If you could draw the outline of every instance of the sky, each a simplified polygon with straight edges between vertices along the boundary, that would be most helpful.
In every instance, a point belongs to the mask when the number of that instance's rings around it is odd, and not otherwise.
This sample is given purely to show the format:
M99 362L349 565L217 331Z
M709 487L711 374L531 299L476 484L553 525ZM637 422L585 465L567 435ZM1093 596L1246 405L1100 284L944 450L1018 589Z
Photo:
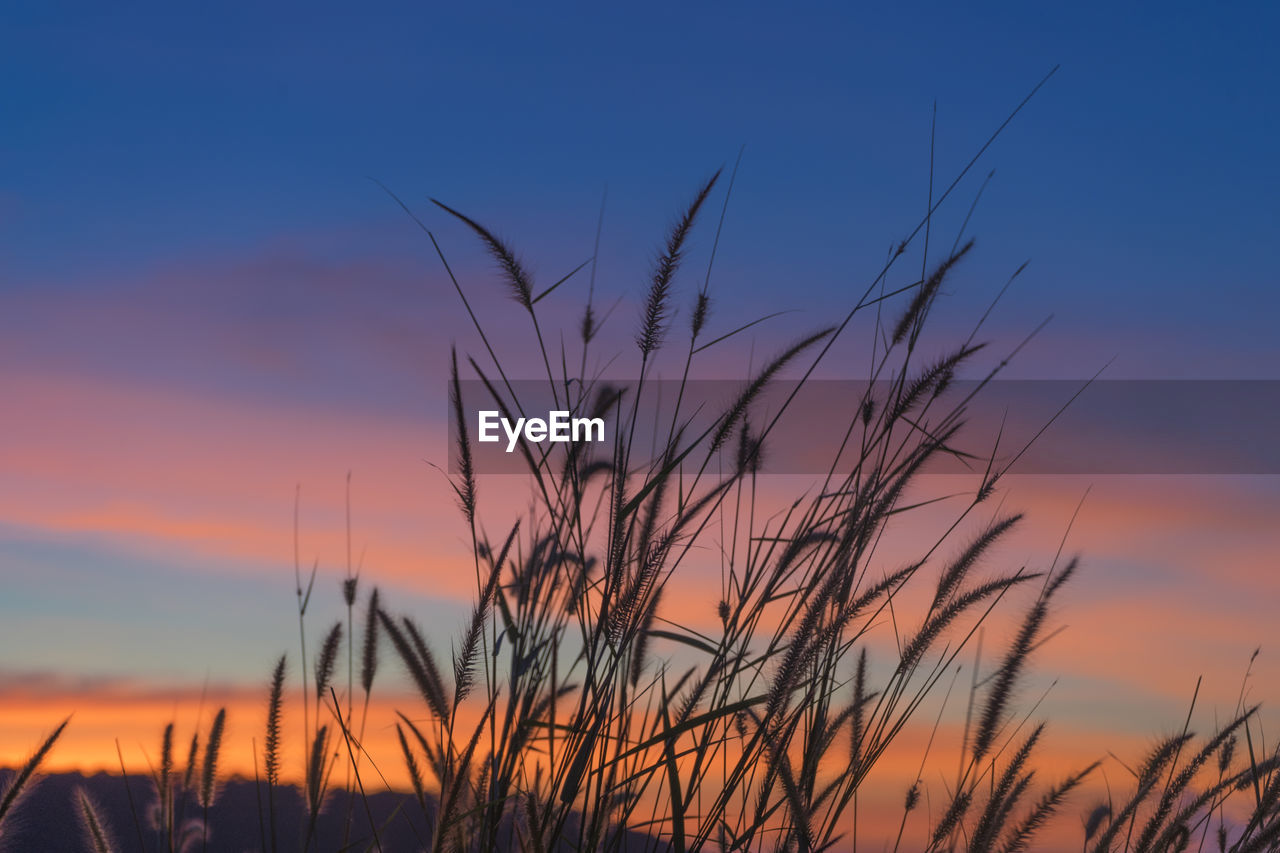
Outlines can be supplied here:
M129 9L17 2L2 12L0 116L0 550L0 764L20 760L59 714L79 714L55 760L92 766L113 753L102 714L117 698L143 710L116 718L126 744L147 739L203 691L248 704L280 652L294 649L293 511L299 489L301 553L321 567L314 630L341 612L338 582L346 567L344 488L350 471L355 549L368 576L448 638L471 593L463 527L438 466L447 463L444 380L450 343L472 352L479 344L425 237L377 183L397 193L429 226L511 350L528 346L527 330L471 235L428 202L436 197L491 225L519 248L544 286L591 256L598 213L605 206L596 285L611 314L608 339L629 347L646 274L664 230L703 179L742 156L715 261L713 328L723 332L771 311L789 311L708 357L707 378L740 378L743 363L846 310L927 210L932 165L935 199L1035 84L1059 68L964 178L935 220L948 244L990 173L967 227L977 249L949 285L942 332L968 329L1019 264L1030 263L984 327L1007 348L1053 317L1010 369L1017 378L1201 379L1280 379L1274 237L1280 224L1274 4L1163 5L1158 12L1100 4L880 5L649 5L399 6L132 5ZM1064 711L1062 751L1122 749L1178 725L1200 674L1209 713L1230 711L1252 649L1262 645L1258 684L1280 674L1271 641L1280 485L1273 476L1077 476L1014 478L1008 499L1035 519L1007 559L1044 559L1089 491L1070 538L1088 566L1060 616L1067 629L1045 648L1037 671L1059 682L1045 707ZM572 332L587 284L578 276L556 292L547 314ZM852 354L824 366L826 378L856 378ZM688 269L705 267L711 234L698 234Z

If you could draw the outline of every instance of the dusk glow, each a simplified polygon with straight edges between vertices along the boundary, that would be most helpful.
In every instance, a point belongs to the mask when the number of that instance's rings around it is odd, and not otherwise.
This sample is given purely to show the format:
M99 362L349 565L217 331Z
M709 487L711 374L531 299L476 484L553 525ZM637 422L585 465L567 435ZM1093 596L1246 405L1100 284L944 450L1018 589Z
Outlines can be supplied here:
M1037 786L1103 761L1030 849L1080 849L1083 816L1112 790L1117 800L1156 741L1190 727L1202 740L1254 702L1250 748L1270 756L1280 716L1277 400L1269 383L1227 388L1223 380L1280 380L1280 316L1277 6L1153 9L1007 4L1004 8L554 7L267 8L242 4L124 10L19 4L0 14L0 116L0 744L0 768L19 768L65 716L72 720L39 769L45 773L148 773L170 721L180 748L228 709L220 774L252 781L261 759L272 666L287 653L281 779L302 785L309 736L329 722L337 787L349 758L327 701L365 703L359 681L369 594L376 585L388 622L413 616L450 686L489 560L520 517L511 565L539 556L568 578L574 542L601 546L618 511L635 501L635 586L596 614L657 629L633 683L672 686L727 629L748 551L777 536L798 503L836 488L818 476L859 411L860 400L801 399L800 415L764 439L760 465L664 552L658 534L677 517L676 496L724 477L768 418L757 408L733 423L701 481L691 454L648 523L642 477L662 477L668 430L653 423L628 435L629 395L602 414L597 471L630 439L634 479L617 501L605 494L591 536L532 516L565 468L555 420L586 381L649 382L644 409L670 428L703 287L710 308L689 379L709 381L702 430L779 351L844 318L864 295L904 291L855 313L811 378L864 383L886 347L916 340L893 327L953 248L976 241L936 290L910 374L973 339L988 342L954 377L1032 380L1069 380L1061 404L1089 380L1205 380L1183 404L1169 386L1129 407L1104 401L1149 393L1136 384L1103 386L1059 418L1021 391L972 410L960 453L914 480L857 559L869 584L929 553L939 566L1008 514L1025 518L986 552L966 583L1080 565L1053 601L1009 700L1007 739L1048 721L1036 752ZM924 850L955 784L975 663L990 678L1046 580L1003 590L987 622L964 616L921 665L958 653L874 770L836 849L892 849L913 782L930 798L907 823L900 850ZM364 731L366 786L411 790L395 725L405 717L442 731L386 628ZM934 608L934 561L925 582L890 598L840 664L839 689L849 691L858 650L882 682ZM471 441L497 441L478 450L476 536L490 545L474 558L449 397L450 347L457 350ZM304 630L310 691L326 629L344 626L330 697L303 699L297 589L316 567ZM715 169L724 169L679 254L669 293L650 290L680 216ZM545 444L487 396L545 381L557 375L556 395L519 414L549 421ZM993 452L1008 460L1046 423L1033 455L969 511ZM479 654L472 697L457 710L455 744L482 726L488 655ZM644 623L644 561L680 554L653 618ZM763 609L751 653L801 627L786 619L790 590ZM480 235L431 199L462 211L515 251L532 292ZM477 641L506 655L516 633L492 601ZM717 757L686 819L711 808L731 758ZM781 381L804 379L825 337L776 373ZM786 663L770 659L757 686L721 698L726 705L775 684ZM654 747L661 770L640 799L667 795L670 755ZM610 596L606 554L581 600ZM746 703L725 731L742 733L767 706ZM680 704L636 697L654 726ZM580 327L588 298L599 327L584 357ZM528 474L524 449L549 454L543 483ZM503 569L494 595L534 595ZM991 136L1054 66L1060 66L985 150ZM359 573L358 597L349 613L342 581ZM823 761L848 766L848 734ZM626 630L613 626L599 648L622 649ZM672 816L640 831L676 838ZM666 345L645 356L649 321ZM15 850L56 849L18 835ZM575 615L565 648L583 645ZM728 514L749 509L752 533Z

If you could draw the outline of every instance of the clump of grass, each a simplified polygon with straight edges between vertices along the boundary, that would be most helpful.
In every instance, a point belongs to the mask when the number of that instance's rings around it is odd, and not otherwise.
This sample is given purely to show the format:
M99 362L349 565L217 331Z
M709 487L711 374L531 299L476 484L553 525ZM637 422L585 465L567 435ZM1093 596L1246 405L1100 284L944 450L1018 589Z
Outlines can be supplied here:
M888 572L877 564L877 542L913 510L908 496L931 459L956 453L967 401L948 401L951 378L983 352L971 339L938 361L916 366L926 319L948 275L973 244L955 249L914 291L896 322L876 316L872 380L845 441L818 488L766 522L754 516L762 454L780 414L752 416L769 383L796 363L810 376L855 315L881 309L873 291L885 284L898 251L842 323L812 332L764 362L731 402L707 422L680 407L695 355L752 324L697 346L710 318L709 272L696 294L684 372L666 443L647 456L637 443L647 373L667 341L676 277L699 218L718 181L718 171L678 216L654 265L635 337L638 380L606 406L617 418L612 449L571 446L562 455L523 453L536 503L498 547L484 535L456 355L451 361L451 398L460 475L453 485L473 540L478 602L457 646L451 690L414 623L379 610L377 622L423 698L429 726L402 715L399 745L417 800L433 830L432 848L623 849L634 832L677 850L696 848L817 850L850 843L846 827L857 822L857 794L870 773L993 611L1012 590L1038 583L1040 590L981 695L958 781L932 837L934 849L952 849L963 837L980 849L1023 849L1092 767L1040 792L1029 769L1042 729L1034 729L1000 770L1018 683L1043 636L1052 601L1077 566L979 574L991 546L1018 522L1017 515L994 518L950 560L940 558L956 532L989 499L1001 471L993 457L975 490L959 502L954 525L907 567ZM661 618L660 605L674 575L719 528L725 593L708 607L720 623L716 633ZM587 364L599 327L594 321L579 334L580 358L559 354L560 375L552 375L550 353L540 352L554 395L575 413L596 411L608 391L599 376L569 374L567 363ZM515 252L475 219L445 207L482 239L532 323L533 340L544 347L537 300ZM504 367L489 347L490 366L468 360L494 408L511 413L520 407ZM476 702L481 723L463 725L458 710L475 689L471 661L483 658L488 673ZM892 624L897 658L874 671L869 663L874 634ZM908 589L929 588L916 630L906 632ZM908 789L903 821L920 806L920 782ZM482 340L490 337L455 279ZM433 780L441 794L432 810L425 792ZM853 760L832 761L836 749Z
M1133 778L1133 790L1120 800L1111 799L1094 807L1085 819L1084 846L1095 853L1205 849L1207 844L1221 853L1280 850L1280 748L1266 755L1255 750L1252 731L1260 728L1257 706L1237 709L1236 716L1188 754L1196 736L1185 725L1181 733L1160 740L1137 768L1126 768ZM1238 753L1242 734L1247 748L1243 757Z
M477 236L498 265L504 287L527 314L552 397L573 414L608 412L616 421L612 448L572 445L560 453L535 453L522 446L533 508L486 529L457 353L450 353L450 406L456 429L454 490L468 531L478 595L444 669L415 621L392 613L376 587L367 596L361 635L355 623L360 574L351 561L348 476L347 623L332 626L315 656L314 691L307 686L305 615L315 575L305 584L295 555L304 698L304 797L310 818L302 848L311 849L330 776L339 760L363 803L372 838L352 839L352 796L340 848L381 846L361 768L381 773L362 745L383 635L422 700L417 713L401 712L395 725L400 754L433 850L820 850L859 847L860 794L890 749L931 701L983 625L1013 617L1014 630L993 671L970 688L956 774L937 800L925 780L925 762L941 725L935 722L920 772L903 793L893 848L1013 852L1035 849L1045 828L1098 767L1095 761L1052 783L1036 776L1036 753L1048 730L1019 712L1017 698L1062 590L1078 571L1078 561L994 568L993 550L1021 518L987 508L1010 463L960 451L970 397L947 395L955 376L989 354L975 334L930 362L921 356L931 314L954 268L975 246L958 234L949 254L928 273L928 249L905 285L893 281L896 265L956 184L934 199L919 226L896 249L840 323L811 331L761 363L727 406L705 418L683 401L696 356L776 315L714 335L710 265L694 296L677 400L645 452L641 416L655 362L670 337L679 272L721 173L717 170L676 217L651 270L635 332L612 338L633 344L637 381L621 390L586 370L603 326L593 309L595 269L574 352L548 352L539 305L571 275L540 292L516 250L475 218L435 202ZM1280 754L1264 756L1254 746L1255 708L1240 708L1232 721L1192 752L1190 731L1161 741L1135 772L1132 793L1091 810L1082 833L1087 850L1153 853L1204 846L1212 829L1223 853L1276 849L1280 841ZM869 383L820 482L773 515L757 515L767 443L785 410L857 316L870 321ZM886 567L881 542L927 504L914 497L923 471L944 455L978 463L973 489L951 498L952 522L899 568ZM706 622L678 623L666 610L678 572L710 552L721 562L721 595L705 603ZM263 754L267 791L262 847L279 849L274 790L280 783L285 657L280 657L271 680ZM521 408L513 385L473 304L430 230L428 235L483 342L489 361L464 360L505 417ZM200 802L207 812L223 716L220 711L208 739ZM782 406L762 412L765 390L790 368L802 374ZM349 660L345 704L333 682L344 636ZM157 782L163 812L171 765L169 729ZM1252 796L1244 824L1227 820L1228 802ZM1008 353L983 372L983 386L1008 364ZM184 788L190 788L198 741L193 739ZM365 698L358 725L352 703L358 688ZM891 319L889 298L906 302ZM485 530L510 531L495 542Z

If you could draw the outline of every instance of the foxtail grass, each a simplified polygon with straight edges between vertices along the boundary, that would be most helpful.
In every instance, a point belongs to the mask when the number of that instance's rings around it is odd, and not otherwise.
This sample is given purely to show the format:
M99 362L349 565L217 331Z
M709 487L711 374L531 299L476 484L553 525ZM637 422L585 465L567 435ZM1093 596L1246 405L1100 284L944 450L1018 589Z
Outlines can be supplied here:
M360 571L351 558L349 476L347 570L341 588L347 619L329 628L309 670L304 619L315 575L305 583L295 554L304 702L304 797L310 819L302 847L311 849L330 774L340 762L382 849L365 786L379 770L363 743L383 640L416 696L395 722L399 755L432 850L832 850L865 845L866 798L893 747L936 706L942 721L957 670L986 627L1010 626L993 670L978 678L977 653L956 763L941 786L930 786L924 767L942 724L935 721L917 779L908 780L881 848L1013 852L1033 849L1100 767L1089 761L1056 781L1037 771L1038 751L1053 732L1019 701L1039 649L1050 639L1060 596L1079 571L1079 560L1046 555L1026 565L1001 561L998 548L1022 518L992 504L1021 448L1001 448L1002 433L973 440L968 407L1027 342L1001 352L977 338L986 314L961 339L933 344L932 323L962 261L978 252L962 226L942 259L928 249L935 213L977 161L976 155L935 198L931 167L928 211L841 316L753 363L736 394L716 411L693 407L685 393L706 352L778 317L779 311L718 331L711 271L729 198L726 191L706 273L689 295L687 336L675 354L679 392L658 426L643 419L659 393L652 380L673 338L685 266L723 173L717 169L678 211L649 271L632 326L608 337L595 306L595 255L581 322L562 331L558 352L549 350L547 303L585 263L541 291L520 254L480 218L436 200L446 222L461 224L497 264L500 290L517 303L551 399L574 415L606 413L616 424L610 446L573 445L550 452L519 446L530 508L510 519L487 507L466 413L479 404L513 418L523 404L484 317L484 300L461 282L434 231L415 216L479 337L483 352L449 359L454 490L475 575L476 599L447 652L375 587L361 604ZM1190 729L1161 741L1133 773L1132 790L1087 812L1082 837L1088 850L1162 853L1216 840L1223 853L1275 849L1280 837L1280 757L1255 745L1256 709L1240 707L1231 721L1198 746ZM817 482L766 512L763 483L780 419L856 323L866 325L865 390L847 402L853 413ZM279 849L273 792L279 781L285 662L281 657L273 673L263 751L270 850ZM926 507L951 509L942 530L916 540L906 562L889 562L885 540L911 525ZM720 589L681 623L670 606L686 573L718 568ZM922 497L924 475L942 458L970 465L973 482L944 500ZM603 366L630 363L635 380L620 389L606 380ZM345 700L334 677L345 637L348 670ZM955 392L955 378L969 371L981 377L974 392ZM206 773L221 737L221 711L206 745ZM788 376L799 376L779 404L765 393ZM903 260L921 235L920 269L905 273ZM1227 807L1252 798L1244 823L1231 821ZM351 796L340 848L354 846ZM598 352L605 340L620 342L618 352Z

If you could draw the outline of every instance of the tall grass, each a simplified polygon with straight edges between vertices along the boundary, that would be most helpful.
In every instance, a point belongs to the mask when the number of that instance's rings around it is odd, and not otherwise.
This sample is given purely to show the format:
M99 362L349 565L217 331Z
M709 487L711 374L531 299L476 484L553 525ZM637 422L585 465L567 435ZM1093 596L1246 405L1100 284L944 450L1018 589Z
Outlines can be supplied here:
M440 202L491 254L504 289L523 309L551 399L575 416L606 412L615 423L612 447L572 444L560 453L520 447L534 505L491 536L466 413L478 406L522 414L524 402L484 320L483 300L459 282L434 232L422 225L479 336L484 355L451 359L450 394L456 441L452 484L471 546L477 594L473 611L446 658L412 621L373 592L367 597L361 685L366 713L380 639L386 639L421 700L396 722L401 759L430 834L423 847L438 850L840 850L883 841L859 836L860 794L895 742L938 694L979 631L999 610L1018 618L994 669L971 686L956 775L927 815L921 812L923 770L904 792L894 850L903 848L909 823L924 822L926 850L1012 851L1033 849L1046 826L1099 766L1088 763L1056 782L1036 775L1036 751L1047 729L1019 712L1015 699L1052 616L1054 602L1079 565L1054 555L1041 566L994 567L991 551L1021 520L992 505L1011 462L961 451L968 406L1022 345L979 368L987 352L976 328L937 357L925 358L928 321L953 272L976 247L958 233L950 250L901 284L890 285L901 259L957 183L930 200L927 214L837 324L804 335L761 363L710 422L685 406L685 390L701 354L765 319L714 336L716 299L710 263L687 306L687 323L678 326L679 283L692 237L723 182L717 170L678 212L653 263L629 352L601 352L593 282L573 344L551 351L540 303L570 276L542 290L513 248L479 220ZM1248 763L1233 757L1240 732L1248 738L1255 708L1240 708L1234 720L1191 753L1191 732L1161 743L1134 775L1133 792L1092 810L1083 838L1096 851L1185 849L1214 824L1223 850L1270 849L1280 831L1277 759L1248 749ZM872 343L865 391L821 481L771 516L757 515L761 466L781 415L857 316L870 319ZM952 498L950 523L903 565L885 565L882 541L924 509L915 486L932 460L961 456L975 471L970 491ZM714 629L664 616L664 595L706 552L720 555L723 594L703 609ZM683 370L664 438L648 453L642 414L656 392L651 374L660 352L673 346ZM335 692L328 710L345 740L351 775L363 790L350 683L345 713ZM630 357L636 379L621 391L586 366ZM760 411L764 390L788 371L801 378L780 409ZM1252 785L1254 800L1243 825L1231 824L1227 803ZM978 370L977 390L958 398L947 390L960 371ZM484 390L481 400L464 401L464 368ZM354 580L347 569L348 637L353 637Z
M903 286L888 286L904 242L838 325L812 331L764 362L708 426L680 406L697 356L735 332L707 341L716 306L709 268L689 307L687 327L675 327L676 280L698 221L720 181L717 171L678 213L655 260L634 336L636 379L621 396L598 375L569 372L568 364L588 365L598 329L589 301L578 329L577 353L548 353L533 278L513 250L477 220L440 203L474 233L497 262L499 277L528 315L553 399L576 415L609 411L616 420L614 444L604 452L576 443L559 455L521 448L535 507L507 525L500 544L482 531L484 484L476 474L457 355L451 360L456 493L472 540L477 582L476 610L453 649L452 684L410 621L378 607L379 621L423 703L398 726L404 761L432 835L430 849L631 849L818 850L858 846L859 791L997 609L1032 593L994 670L971 688L957 775L930 816L920 815L921 781L905 790L896 850L910 819L928 821L927 850L1025 850L1099 765L1089 763L1057 782L1036 776L1035 754L1046 728L1019 715L1014 699L1049 623L1055 598L1078 570L1076 559L1002 569L991 566L990 551L1020 520L991 507L1010 463L965 454L958 447L972 393L959 400L945 393L959 370L973 369L984 347L973 332L936 359L922 358L927 323L950 275L975 246L958 235L951 250ZM1249 726L1255 709L1244 710L1186 760L1191 733L1162 744L1138 773L1130 797L1097 813L1086 840L1096 850L1182 850L1214 817L1225 833L1224 802L1249 781L1256 790L1254 809L1229 849L1265 849L1279 831L1275 758L1254 757L1240 769L1223 760L1216 781L1201 789L1206 762ZM807 380L856 316L873 313L869 385L819 487L798 496L776 517L756 516L760 462L782 411L755 412L766 385L790 368ZM915 484L932 459L962 455L976 469L972 489L958 500L949 526L900 568L883 565L880 546L887 532L913 523ZM665 618L662 603L673 578L706 551L721 555L724 596L705 605L718 622L714 630ZM464 359L485 392L473 405L522 414L522 401L472 298L457 280L433 231L426 231L479 334L487 359ZM679 340L684 368L666 439L651 455L642 449L641 413L655 356ZM1004 369L1010 353L982 371L977 393ZM433 775L439 803L428 802L423 769ZM872 661L873 649L893 649L887 660ZM471 694L476 715L458 714ZM977 534L956 541L983 516Z
M968 757L934 846L951 847L971 823L981 850L1007 840L1013 808L1029 786L1019 778L1035 740L1023 744L990 798L978 796L1010 734L1012 692L1042 632L1051 601L1076 566L978 574L985 554L1018 520L999 517L950 560L942 556L955 530L991 496L1001 473L992 462L946 533L905 567L884 569L876 548L887 527L908 523L910 489L931 458L951 453L964 421L963 402L943 405L943 390L981 348L963 344L938 361L916 366L920 329L949 271L971 250L970 242L943 259L920 283L897 321L878 324L870 384L846 439L818 490L799 498L779 517L761 521L754 514L760 455L779 414L755 428L750 414L769 382L793 364L814 368L853 315L881 305L871 288L842 325L814 331L766 360L713 422L702 428L677 404L666 443L648 462L636 439L650 361L671 338L675 278L699 214L718 182L716 173L677 217L654 265L635 339L639 364L628 402L614 396L597 376L551 376L552 395L578 414L612 407L616 439L606 458L586 445L570 445L563 457L523 451L538 505L509 530L501 547L476 533L478 597L475 613L454 653L451 687L424 642L408 640L401 621L380 609L381 623L421 695L430 723L405 718L404 756L415 779L420 765L433 769L441 793L431 848L622 849L636 833L677 850L696 848L813 850L853 842L858 789L993 609L1014 588L1038 584L1040 592L981 700ZM659 605L674 574L714 532L713 521L735 532L717 547L724 556L725 597L706 606L720 621L714 635L662 619ZM455 357L452 381L457 436L457 491L470 530L483 492L474 472ZM480 236L535 323L534 286L510 249L474 221L446 207ZM468 361L497 409L518 412L522 406L501 362ZM715 302L706 284L697 292L685 336L684 389ZM897 655L873 687L867 660L871 634L891 616ZM460 727L458 712L478 666L486 667L478 726ZM909 616L905 589L931 585L928 608ZM1076 779L1040 809L1047 814ZM1042 817L1020 831L1028 838Z
M456 438L453 482L477 584L474 607L447 652L373 588L364 596L349 545L342 594L347 612L309 657L305 620L316 571L306 581L295 553L303 707L303 794L309 820L293 838L278 824L275 792L281 782L286 657L272 671L262 732L260 818L262 849L382 849L366 790L381 774L378 760L402 762L432 850L829 850L870 846L937 851L1029 851L1099 765L1085 764L1058 781L1037 775L1036 755L1047 728L1019 711L1016 697L1077 562L1053 556L1041 565L1001 567L992 552L1022 520L995 505L1009 462L962 451L968 406L1018 350L991 361L977 329L947 347L929 342L930 318L954 271L977 249L958 233L950 250L894 285L909 245L923 232L971 164L935 199L931 187L927 213L837 323L807 333L758 364L725 407L707 419L686 402L686 386L704 354L769 317L715 335L717 297L710 263L691 295L680 290L691 241L725 183L713 259L735 174L712 173L678 212L654 260L624 352L602 352L593 283L581 319L553 353L542 303L581 267L542 290L514 249L478 220L437 201L441 212L460 221L494 258L503 287L529 318L529 343L553 401L576 416L606 412L615 425L611 447L575 444L553 453L520 446L532 507L490 529L469 429L468 402L512 414L524 410L509 368L497 354L481 303L456 277L435 234L423 227L480 338L483 355L451 359L450 393ZM1199 745L1190 730L1160 741L1132 772L1132 789L1089 808L1082 832L1084 847L1095 851L1268 850L1280 846L1280 758L1261 747L1255 708L1241 706L1227 724ZM763 514L762 473L780 417L857 317L870 322L868 383L823 476L774 514ZM876 768L933 701L946 705L950 674L996 614L1015 625L993 668L970 686L955 775L925 811L924 768L903 791L895 835L867 838L864 800ZM174 768L174 728L165 729L155 785L154 843L142 849L179 850L208 845L225 711L218 711L207 737L202 767L195 734L182 781ZM969 490L951 498L949 523L903 563L887 564L883 541L935 504L918 499L918 481L934 460L962 457L975 471ZM370 756L363 738L386 647L419 696L395 722L399 756ZM707 554L715 554L722 577L721 596L701 603L704 619L681 624L664 602ZM682 367L676 399L651 453L642 414L653 400L655 359L671 348ZM340 764L350 796L344 838L317 838L317 820ZM60 726L0 799L0 825L60 730ZM631 358L636 379L620 390L586 367ZM779 410L761 406L766 389L784 374L800 377ZM80 808L93 848L109 849L110 840L90 800ZM947 393L959 372L977 370L982 381L961 399ZM354 838L352 809L363 807L371 836ZM465 401L463 374L478 379L485 399ZM189 791L202 817L194 831L185 820ZM346 691L337 670L346 642Z

